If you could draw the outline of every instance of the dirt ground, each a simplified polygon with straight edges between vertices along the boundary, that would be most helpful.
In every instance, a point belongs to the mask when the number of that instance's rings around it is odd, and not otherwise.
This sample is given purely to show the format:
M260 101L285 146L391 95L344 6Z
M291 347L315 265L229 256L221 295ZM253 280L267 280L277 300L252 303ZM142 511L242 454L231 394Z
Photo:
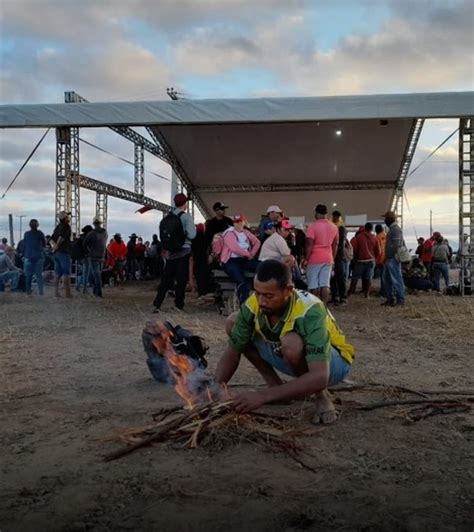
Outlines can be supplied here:
M98 441L114 428L145 424L159 407L181 404L174 391L151 380L141 342L141 331L150 314L154 283L142 283L131 286L106 289L104 301L78 295L74 300L55 300L49 287L44 297L0 293L1 430L0 483L0 528L1 532L158 530L163 531L288 531L311 530L406 531L472 531L474 526L473 411L433 417L408 424L399 408L389 408L371 411L350 410L350 401L372 402L394 395L382 390L335 393L343 413L337 424L320 429L316 435L304 439L305 452L301 459L315 470L309 472L287 456L244 442L218 450L198 448L194 450L155 446L106 464L101 458L118 445ZM417 389L474 389L474 299L429 295L409 297L406 308L381 308L377 297L367 301L356 295L346 307L333 310L340 325L357 349L357 357L350 380L402 385ZM165 316L205 336L210 345L209 364L213 369L225 344L223 318L211 307L201 307L190 295L186 314L176 315L169 301L164 306ZM252 385L260 382L254 370L243 362L233 382ZM288 406L270 406L270 413L302 409L301 402Z

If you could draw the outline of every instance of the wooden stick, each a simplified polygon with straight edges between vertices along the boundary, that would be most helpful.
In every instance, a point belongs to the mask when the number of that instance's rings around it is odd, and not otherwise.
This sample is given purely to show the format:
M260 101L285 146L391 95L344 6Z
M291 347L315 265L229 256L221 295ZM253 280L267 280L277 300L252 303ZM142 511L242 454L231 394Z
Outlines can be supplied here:
M360 410L372 410L380 408L403 405L414 404L437 404L441 403L453 405L464 406L470 406L465 404L465 403L453 401L447 398L443 398L441 399L423 399L401 400L394 400L378 402L373 403L354 406L353 408ZM474 396L472 397L468 397L463 399L469 402L474 402Z

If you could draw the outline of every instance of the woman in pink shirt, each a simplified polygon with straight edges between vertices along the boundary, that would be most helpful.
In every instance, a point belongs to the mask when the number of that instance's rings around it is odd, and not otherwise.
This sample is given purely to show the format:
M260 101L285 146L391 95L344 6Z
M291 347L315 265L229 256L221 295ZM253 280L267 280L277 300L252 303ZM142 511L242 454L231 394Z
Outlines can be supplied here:
M260 242L256 236L244 228L245 218L241 213L232 218L234 225L226 230L223 235L223 248L220 259L221 260L223 269L227 274L237 285L237 290L240 304L246 301L250 292L245 274L246 271L255 271L258 262L255 257L260 247Z
M320 204L315 207L315 219L317 220L308 227L306 235L306 272L308 288L313 294L321 298L324 303L328 303L331 272L337 250L339 235L338 228L327 219L327 206Z

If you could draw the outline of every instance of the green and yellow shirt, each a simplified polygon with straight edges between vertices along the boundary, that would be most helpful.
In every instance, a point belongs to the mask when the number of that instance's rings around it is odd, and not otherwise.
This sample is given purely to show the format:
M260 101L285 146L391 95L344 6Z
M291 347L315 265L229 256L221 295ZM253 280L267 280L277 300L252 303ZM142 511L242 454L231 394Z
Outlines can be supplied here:
M281 337L290 332L295 332L302 337L305 347L305 357L308 362L317 361L329 361L331 357L331 345L340 351L342 357L351 365L354 358L354 347L346 341L345 337L338 327L333 316L326 308L322 301L312 294L299 290L294 290L289 302L278 323L272 328L269 323L266 315L260 312L257 296L253 293L242 306L230 336L231 345L241 352L257 338L273 343L278 343Z

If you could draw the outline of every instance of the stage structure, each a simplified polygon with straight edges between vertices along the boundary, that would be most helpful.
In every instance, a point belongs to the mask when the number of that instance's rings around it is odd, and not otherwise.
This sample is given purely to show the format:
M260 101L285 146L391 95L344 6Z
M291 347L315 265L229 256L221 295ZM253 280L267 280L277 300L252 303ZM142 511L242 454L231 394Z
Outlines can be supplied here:
M315 203L324 203L348 215L378 219L389 209L403 216L403 189L425 118L460 118L459 187L460 206L459 219L462 246L461 259L467 272L474 252L472 122L474 115L474 92L452 92L444 93L397 94L328 97L195 100L178 100L170 95L172 101L88 103L74 93L66 97L67 104L15 105L0 106L0 127L54 127L58 129L58 202L79 209L79 195L75 192L81 185L76 137L77 127L109 127L138 145L135 149L135 198L144 198L143 151L151 151L170 164L173 170L172 189L184 188L204 215L212 215L213 202L224 201L235 212L243 211L251 222L258 222L269 204L281 205L289 217L303 217L310 222ZM146 127L152 141L144 140L131 127ZM97 200L99 210L105 211L104 197L112 193L101 190ZM474 274L471 267L463 282L467 283Z

